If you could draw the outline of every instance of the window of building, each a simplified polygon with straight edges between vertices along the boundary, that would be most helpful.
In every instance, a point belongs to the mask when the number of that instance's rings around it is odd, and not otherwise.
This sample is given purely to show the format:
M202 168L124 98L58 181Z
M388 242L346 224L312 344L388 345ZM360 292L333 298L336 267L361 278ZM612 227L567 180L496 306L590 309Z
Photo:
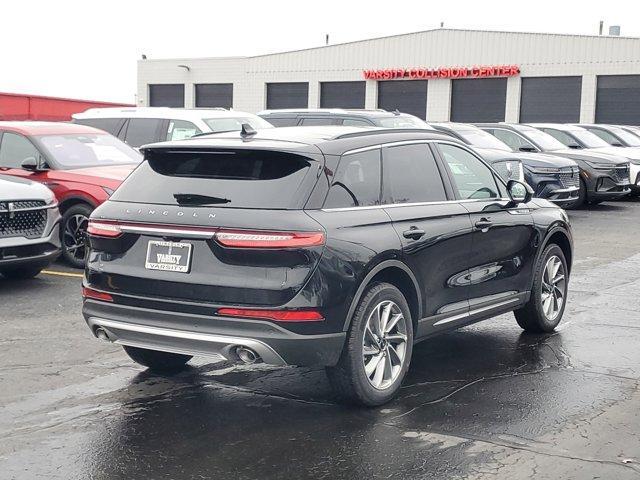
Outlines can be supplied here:
M149 105L157 107L169 107L184 108L185 104L185 99L184 84L157 84L155 85L149 85Z
M195 106L198 108L224 108L229 109L233 107L233 83L218 83L214 84L195 84Z

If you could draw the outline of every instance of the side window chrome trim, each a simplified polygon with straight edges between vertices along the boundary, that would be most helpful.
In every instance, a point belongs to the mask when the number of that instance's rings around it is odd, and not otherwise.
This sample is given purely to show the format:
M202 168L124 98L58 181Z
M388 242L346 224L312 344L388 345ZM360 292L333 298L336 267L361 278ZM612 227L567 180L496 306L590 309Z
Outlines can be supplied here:
M489 199L473 199L451 200L429 202L407 203L386 204L367 206L343 207L335 208L319 209L324 212L331 212L350 211L365 210L382 209L403 207L426 206L433 205L456 204L487 202L507 202L511 200L507 198L491 198Z

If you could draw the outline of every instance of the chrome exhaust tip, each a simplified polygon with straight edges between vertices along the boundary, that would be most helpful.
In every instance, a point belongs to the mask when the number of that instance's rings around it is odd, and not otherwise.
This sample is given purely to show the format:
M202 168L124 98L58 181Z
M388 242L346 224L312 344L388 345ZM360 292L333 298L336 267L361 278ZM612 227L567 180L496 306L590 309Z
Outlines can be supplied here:
M258 354L252 350L245 347L241 346L236 348L235 353L242 363L247 364L252 364L259 360L260 358Z
M109 337L106 331L106 330L101 327L97 327L94 333L97 338L104 341L110 341Z

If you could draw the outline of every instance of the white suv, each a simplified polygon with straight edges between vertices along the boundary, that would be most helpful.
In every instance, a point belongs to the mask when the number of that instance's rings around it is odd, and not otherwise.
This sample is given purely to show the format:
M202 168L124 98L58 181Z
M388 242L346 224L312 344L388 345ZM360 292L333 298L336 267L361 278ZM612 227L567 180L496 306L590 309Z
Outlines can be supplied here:
M208 109L180 109L164 107L126 107L124 108L94 108L73 115L73 122L94 127L106 131L119 138L131 146L136 148L149 143L176 140L182 140L198 134L210 132L237 131L241 130L242 124L248 124L256 130L266 128L273 128L270 123L253 114L220 108Z

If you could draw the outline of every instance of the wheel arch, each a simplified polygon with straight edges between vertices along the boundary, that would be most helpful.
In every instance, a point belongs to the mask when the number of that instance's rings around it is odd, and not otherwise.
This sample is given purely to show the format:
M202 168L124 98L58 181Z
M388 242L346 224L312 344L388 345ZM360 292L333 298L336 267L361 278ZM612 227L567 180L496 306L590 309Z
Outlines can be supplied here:
M349 328L351 323L351 319L364 293L368 286L375 282L384 282L392 284L402 292L409 305L414 328L414 332L417 327L418 321L422 316L422 299L420 293L419 285L413 273L406 264L398 260L387 260L378 264L370 270L361 283L356 292L352 301L346 317L343 329L346 332Z
M59 208L62 215L71 207L80 204L86 204L94 210L97 206L95 202L89 198L82 196L77 195L73 195L65 198L59 202Z
M566 260L569 273L571 273L573 257L573 246L570 233L566 228L560 225L556 225L549 229L539 249L536 260L536 265L545 248L550 244L556 244L562 250Z

